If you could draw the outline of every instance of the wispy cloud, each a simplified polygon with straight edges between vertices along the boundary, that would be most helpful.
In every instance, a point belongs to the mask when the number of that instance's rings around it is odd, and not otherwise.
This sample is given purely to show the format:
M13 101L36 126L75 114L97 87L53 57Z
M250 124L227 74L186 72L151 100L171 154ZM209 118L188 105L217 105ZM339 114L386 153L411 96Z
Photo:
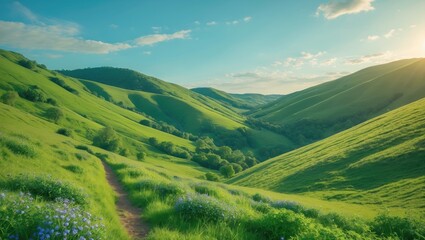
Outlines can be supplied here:
M323 15L327 19L334 19L340 16L348 14L353 14L375 10L371 3L375 0L329 0L329 2L324 4L319 5L315 15Z
M390 61L391 60L393 60L393 56L392 52L388 51L384 52L383 52L365 55L359 57L351 58L347 59L345 62L346 64L351 65L368 63L372 63L377 64Z
M370 41L374 41L379 39L381 37L377 35L371 35L367 37L367 40Z
M253 19L252 18L251 16L246 16L248 17L244 17L243 20L245 22L249 22Z
M136 44L140 46L151 45L162 42L177 39L189 39L191 30L183 30L170 34L155 34L141 37L135 40Z
M215 21L209 21L211 22L207 22L206 25L209 26L217 25L217 22Z
M18 48L52 50L70 52L74 52L94 54L105 54L132 48L138 46L153 45L158 43L175 39L189 39L191 30L184 30L169 34L156 34L140 37L134 40L129 40L124 42L110 43L96 40L84 39L80 34L80 28L77 24L63 21L61 22L57 20L43 19L35 14L19 2L15 2L13 6L15 10L32 22L28 24L22 22L0 21L0 44ZM110 27L114 28L119 26L111 24ZM154 32L162 29L153 29Z
M392 29L390 30L385 34L384 35L385 38L389 38L393 37L396 31L395 29Z
M216 88L233 93L241 93L254 92L266 94L285 94L300 90L331 80L336 79L348 74L348 72L328 72L322 75L308 74L296 74L289 71L282 71L264 68L260 68L255 71L226 74L223 78L189 84L185 85L188 87L203 87L207 86Z

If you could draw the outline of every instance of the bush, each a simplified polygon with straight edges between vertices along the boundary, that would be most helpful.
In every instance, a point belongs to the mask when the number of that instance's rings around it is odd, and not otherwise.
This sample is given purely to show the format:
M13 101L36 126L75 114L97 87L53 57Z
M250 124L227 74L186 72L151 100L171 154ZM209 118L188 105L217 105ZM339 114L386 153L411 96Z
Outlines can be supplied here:
M271 199L269 197L261 195L262 194L257 193L253 195L252 198L254 201L259 202L270 203L271 201Z
M70 92L77 95L80 93L75 89L66 84L64 80L54 77L50 77L49 79L56 84L60 86L69 92Z
M376 217L373 221L371 225L372 231L376 233L379 236L388 238L396 236L401 239L423 239L425 236L425 227L419 222L411 219L395 216L391 216L384 214Z
M233 206L227 204L207 195L194 194L196 195L188 195L184 197L179 198L176 203L174 208L178 215L185 220L209 221L213 222L228 221L233 221L237 220L240 216L241 212Z
M219 195L216 189L213 187L206 185L195 184L193 187L194 191L200 194L207 194L205 195L211 196L218 197Z
M235 172L232 165L228 164L228 165L223 166L219 169L221 174L225 177L228 178L232 177L235 173Z
M236 175L238 173L242 171L243 171L243 170L242 166L236 163L231 163L232 166Z
M302 209L303 209L301 205L296 202L293 201L279 200L271 203L271 205L273 208L280 209L286 209L292 211L296 213L300 213Z
M10 193L0 193L0 239L93 239L106 239L104 226L101 220L83 209L71 201L64 199L59 199L54 202L41 203L28 194L22 194L18 195Z
M80 174L84 172L82 171L84 171L82 167L75 165L67 165L69 166L64 166L64 169L68 170L74 173Z
M37 86L32 86L34 87L29 88L24 91L20 92L19 94L21 97L33 102L46 102L46 95L40 90L39 90Z
M31 70L35 68L37 65L38 64L34 61L29 60L25 59L22 59L18 61L18 64L22 66Z
M88 146L82 145L78 145L74 147L77 149L82 150L83 150L91 154L95 154L94 153Z
M161 198L165 198L170 196L173 197L177 197L183 194L184 194L185 190L178 185L177 184L156 182L152 180L143 180L139 182L138 181L137 185L141 190L144 189L155 191Z
M55 122L56 123L58 123L64 116L64 114L62 110L58 108L54 107L53 107L46 110L46 117Z
M137 160L142 161L145 159L146 155L146 153L142 151L140 151L136 154Z
M209 181L211 181L218 182L219 180L219 176L216 174L212 172L209 172L205 174L205 178Z
M73 136L73 131L74 130L65 128L61 128L59 129L58 129L56 133L66 136L70 137Z
M42 197L48 200L54 200L59 198L72 200L80 204L84 204L86 201L85 196L77 189L68 183L62 182L58 180L54 180L49 177L31 177L20 175L13 178L4 183L5 187L11 190L17 191L28 192L34 195Z
M51 104L49 105L57 106L58 104L56 100L52 98L48 98L46 101L46 103Z
M9 105L14 106L15 103L19 96L17 92L13 91L9 91L5 93L1 96L1 102L2 102Z
M259 218L251 221L250 228L256 233L261 236L265 239L290 239L300 233L306 230L308 224L308 220L302 215L297 214L291 211L283 209L272 211L263 215Z
M116 152L119 150L120 146L120 139L115 131L112 127L108 126L99 131L93 140L93 145L94 145L109 151Z

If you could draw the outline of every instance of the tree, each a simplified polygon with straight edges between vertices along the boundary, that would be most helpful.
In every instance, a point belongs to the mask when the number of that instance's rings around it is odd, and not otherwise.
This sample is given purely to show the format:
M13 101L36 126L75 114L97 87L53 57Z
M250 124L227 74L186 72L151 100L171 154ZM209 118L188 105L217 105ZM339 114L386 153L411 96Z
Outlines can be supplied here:
M232 154L232 149L230 147L226 146L222 146L220 147L216 150L216 154L220 155L223 159L227 159L227 160L231 158Z
M152 126L151 121L150 121L147 119L141 119L143 120L139 121L140 124L151 127Z
M33 102L46 102L46 97L44 93L36 86L33 86L24 91L19 93L19 94L21 97Z
M215 143L214 145L213 139L212 139L208 137L204 137L200 139L199 139L195 142L196 150L196 152L209 152L215 148Z
M46 110L46 117L52 120L56 123L58 123L64 116L64 114L62 110L58 108L54 107L52 107Z
M241 162L244 162L245 161L245 157L241 150L236 150L234 151L233 152L231 158L228 160L235 163Z
M113 128L109 126L107 126L99 131L93 140L93 145L97 146L106 150L108 150L114 152L118 151L120 147L120 141L119 137Z
M19 96L17 93L18 92L13 91L9 91L7 92L1 96L1 101L4 103L9 105L14 106L15 103Z
M156 147L159 143L158 139L154 137L149 138L148 140L151 145Z
M218 169L222 160L221 157L215 154L207 154L207 163L209 167L214 169Z
M228 178L232 177L235 173L234 169L233 169L232 165L228 164L230 165L227 165L223 166L219 169L221 174L225 177Z

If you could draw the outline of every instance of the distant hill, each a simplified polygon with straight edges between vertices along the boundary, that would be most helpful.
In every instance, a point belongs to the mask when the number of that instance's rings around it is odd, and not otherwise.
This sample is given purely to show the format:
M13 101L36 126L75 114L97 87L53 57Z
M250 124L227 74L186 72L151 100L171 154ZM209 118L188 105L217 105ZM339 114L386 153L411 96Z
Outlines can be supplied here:
M425 98L379 116L357 126L315 143L295 150L262 163L235 177L228 182L241 185L266 189L287 193L301 193L313 195L328 199L348 201L355 203L368 204L383 203L393 207L412 207L425 208L425 160Z
M282 126L285 133L293 139L297 139L300 142L307 142L324 138L342 130L346 129L364 121L417 100L425 97L425 59L407 59L367 68L339 79L287 95L273 102L255 109L250 113L251 117Z
M282 96L280 95L273 95L251 94L235 94L227 93L223 91L217 89L206 87L196 88L190 89L193 91L203 95L214 99L225 105L235 108L240 109L252 109L257 106L271 102Z

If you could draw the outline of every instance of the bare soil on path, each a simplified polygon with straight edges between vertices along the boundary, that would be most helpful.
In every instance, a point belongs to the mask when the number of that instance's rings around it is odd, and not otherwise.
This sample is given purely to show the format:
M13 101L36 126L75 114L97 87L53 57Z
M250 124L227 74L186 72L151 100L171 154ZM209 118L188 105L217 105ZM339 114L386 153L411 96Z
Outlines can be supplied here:
M148 233L148 226L141 217L142 213L140 209L131 204L127 194L124 190L110 166L102 161L106 174L107 181L116 193L117 197L116 207L120 217L121 222L126 229L130 236L134 239L141 239L145 238Z

